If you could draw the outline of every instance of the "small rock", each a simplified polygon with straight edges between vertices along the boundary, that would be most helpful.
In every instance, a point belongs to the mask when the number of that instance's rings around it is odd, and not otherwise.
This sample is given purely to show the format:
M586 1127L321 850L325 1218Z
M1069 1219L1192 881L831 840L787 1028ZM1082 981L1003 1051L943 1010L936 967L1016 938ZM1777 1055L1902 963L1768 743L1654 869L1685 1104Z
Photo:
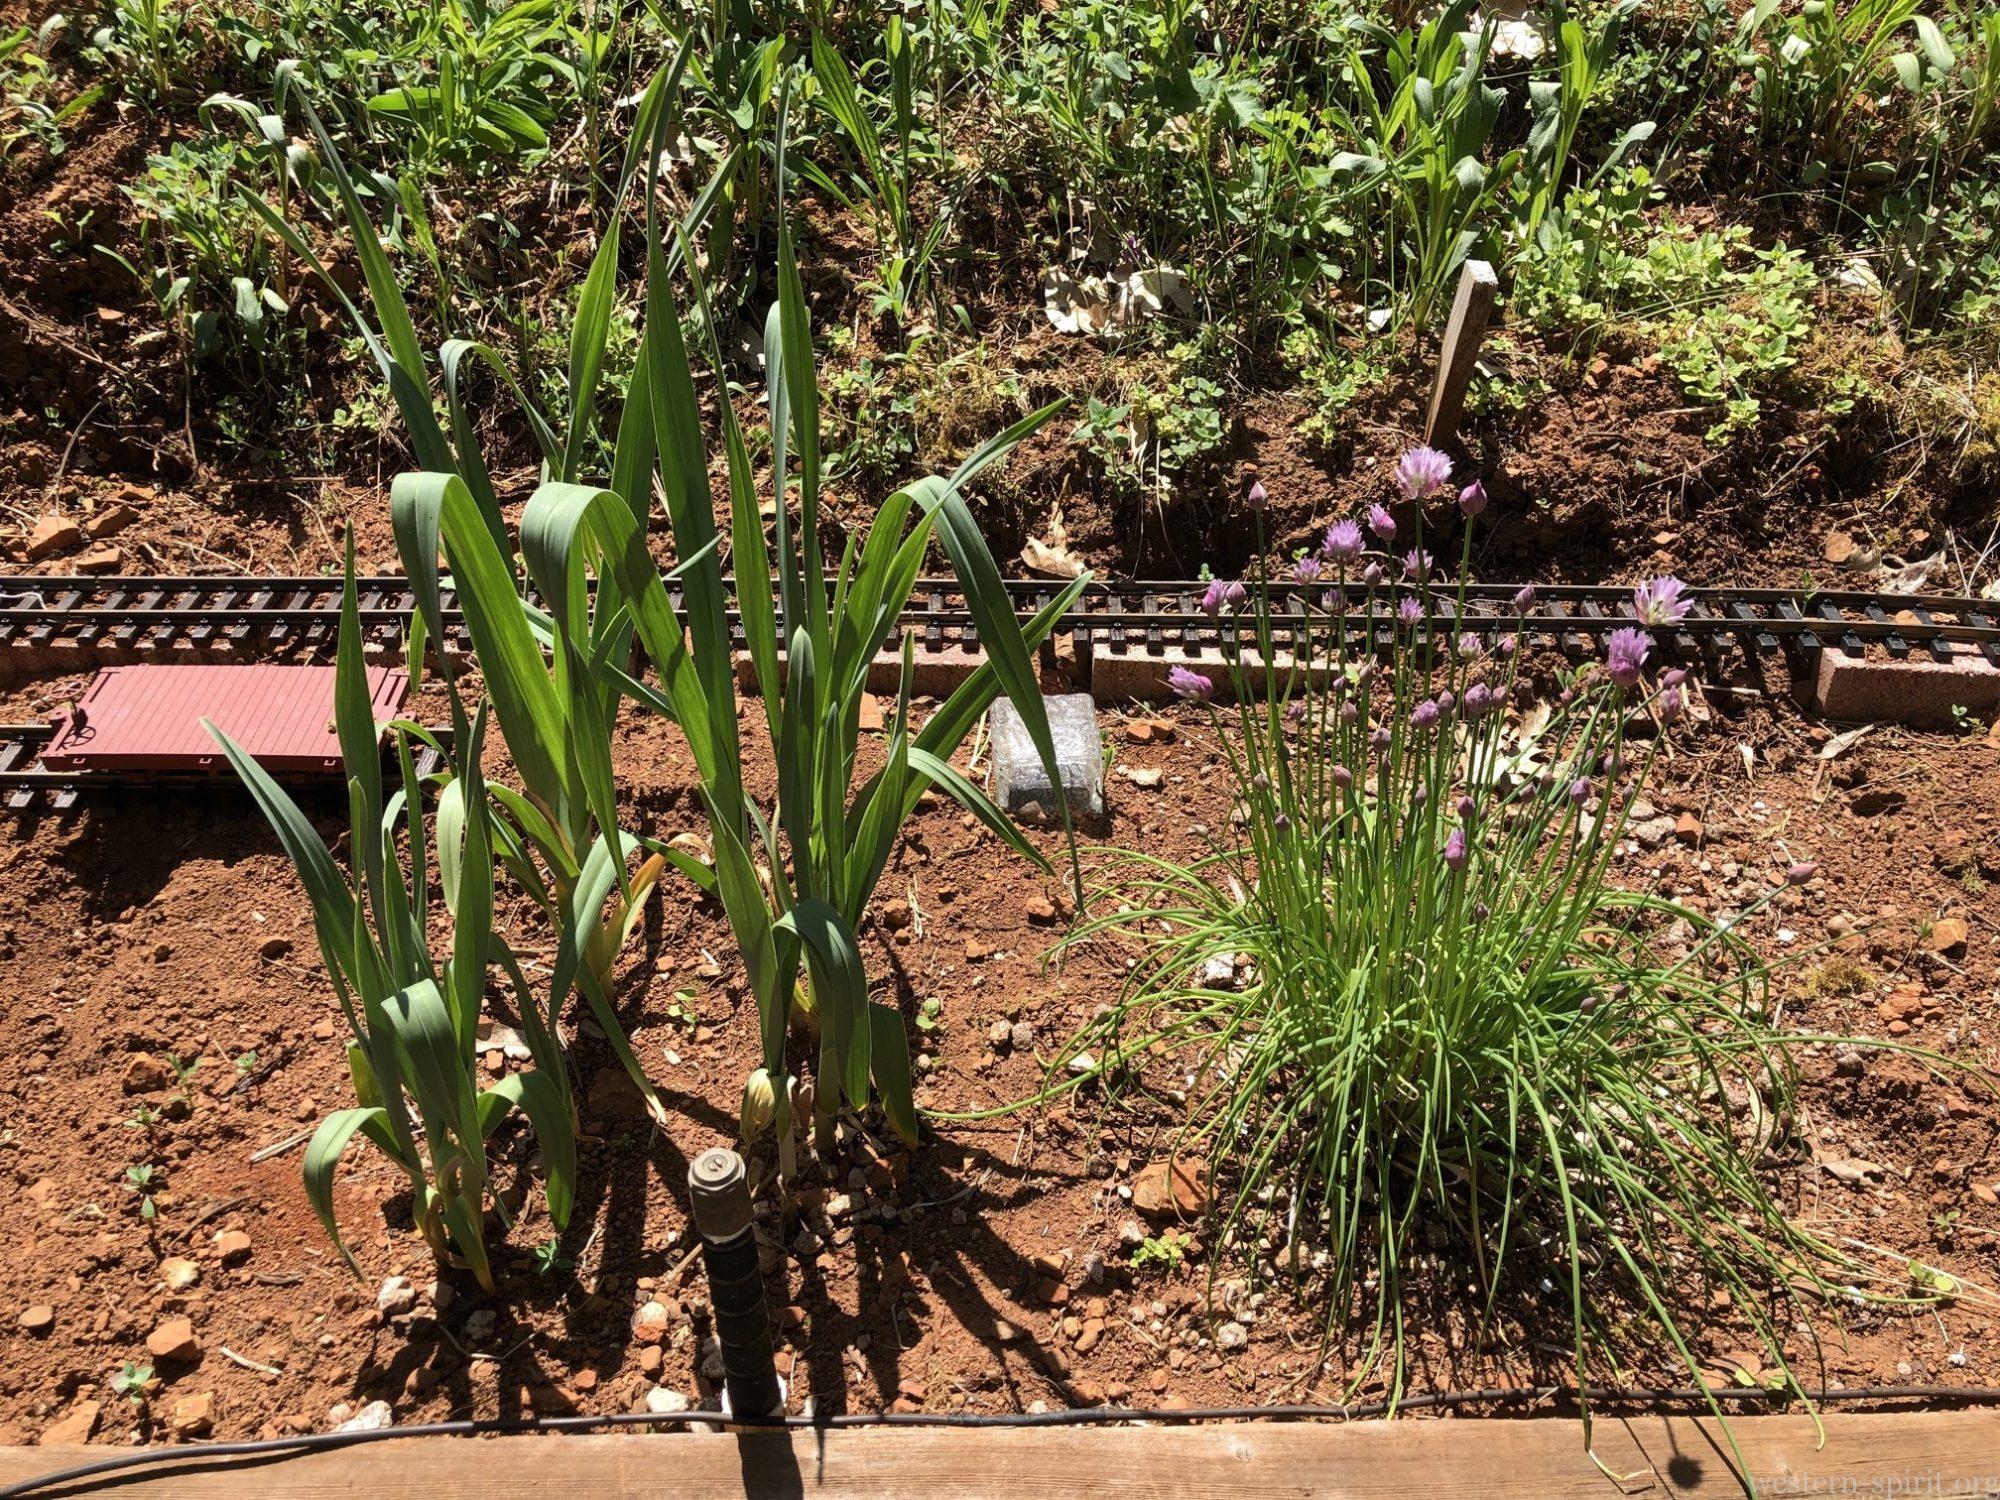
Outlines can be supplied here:
M1216 1335L1216 1343L1219 1348L1226 1350L1235 1350L1244 1347L1248 1341L1248 1330L1240 1323L1230 1321L1222 1324L1218 1329Z
M260 956L267 961L276 961L284 958L291 953L293 945L290 939L283 936L274 935L263 940L259 947Z
M1857 543L1852 536L1840 530L1829 531L1823 541L1822 555L1826 562L1838 566L1846 563L1857 551Z
M138 521L138 512L124 503L113 502L93 514L84 524L84 531L93 539L100 539L116 534Z
M1176 737L1176 728L1171 721L1155 719L1132 720L1126 727L1126 738L1134 744L1161 744L1172 743Z
M123 1075L122 1088L126 1094L158 1092L169 1087L173 1080L172 1071L162 1059L146 1054L134 1056Z
M72 565L78 573L94 575L116 573L123 564L123 553L115 546L107 545L93 548L77 557Z
M1175 1161L1151 1163L1141 1170L1132 1187L1134 1209L1150 1218L1199 1217L1207 1210L1210 1200L1209 1174L1205 1165Z
M27 560L36 561L58 552L68 550L82 544L84 534L74 522L58 515L44 515L37 519L27 538L25 554Z
M646 1410L655 1414L670 1414L688 1411L691 1406L688 1397L680 1391L671 1388L656 1386L648 1391L645 1398Z
M1009 1034L1010 1044L1015 1051L1027 1051L1032 1049L1034 1040L1033 1026L1024 1020L1012 1023Z
M223 1265L234 1265L248 1258L253 1248L251 1237L241 1230L225 1230L215 1235L214 1242L218 1257Z
M191 1362L200 1356L202 1347L189 1318L183 1316L169 1319L157 1326L146 1340L146 1348L155 1359L172 1362Z
M656 1300L650 1300L638 1309L632 1318L631 1329L634 1339L643 1344L658 1344L665 1339L671 1320L671 1313L666 1305Z
M989 1044L997 1051L1005 1051L1011 1046L1012 1026L1005 1018L993 1020L989 1027L988 1034Z
M492 1339L497 1323L497 1313L491 1308L479 1308L473 1310L466 1318L464 1327L467 1339L476 1344L482 1344Z
M640 1372L649 1377L656 1377L664 1367L664 1351L656 1345L648 1345L641 1348L637 1361Z
M898 898L884 902L877 909L877 919L884 930L892 932L904 930L912 925L914 914L909 901Z
M1631 825L1631 834L1643 848L1658 848L1675 830L1675 821L1663 816Z
M55 1308L46 1304L38 1304L25 1308L18 1320L18 1326L24 1331L35 1336L46 1335L53 1327L55 1319Z
M1981 1182L1971 1184L1971 1192L1978 1201L1989 1206L2000 1204L2000 1191L1993 1185Z
M177 1398L172 1407L172 1426L176 1434L183 1437L199 1437L210 1431L213 1425L214 1407L214 1395L208 1392L200 1392Z
M366 1404L356 1413L343 1419L335 1419L330 1412L329 1419L338 1422L332 1430L344 1432L378 1430L394 1426L394 1413L388 1402L377 1399ZM345 1411L345 1406L334 1409L338 1411Z
M1051 924L1058 918L1059 911L1055 903L1045 896L1039 895L1028 898L1023 904L1023 911L1030 921L1039 924Z
M1673 832L1676 839L1683 844L1692 846L1700 842L1704 833L1704 826L1702 820L1691 812L1683 812L1675 821Z
M1932 951L1940 955L1949 954L1965 948L1969 934L1968 924L1963 918L1947 917L1940 920L1932 926L1929 936L1929 945Z
M385 1321L409 1312L416 1306L417 1290L409 1277L393 1275L384 1279L378 1290L376 1301L377 1311Z
M40 1446L79 1446L86 1442L95 1432L101 1412L101 1403L95 1400L79 1401L58 1421L42 1432L39 1440Z

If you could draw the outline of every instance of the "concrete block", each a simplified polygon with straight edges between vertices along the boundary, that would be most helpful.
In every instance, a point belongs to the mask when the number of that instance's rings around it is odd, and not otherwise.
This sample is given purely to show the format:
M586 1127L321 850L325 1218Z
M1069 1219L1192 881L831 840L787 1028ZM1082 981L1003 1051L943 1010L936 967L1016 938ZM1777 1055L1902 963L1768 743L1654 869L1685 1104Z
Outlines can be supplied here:
M1806 697L1810 708L1828 719L1853 722L1894 722L1923 727L1950 725L1954 706L1981 713L2000 707L2000 670L1970 648L1961 649L1948 661L1914 655L1900 660L1828 647L1822 650Z
M1073 815L1098 818L1104 811L1104 761L1094 702L1088 693L1043 696L1064 792ZM1032 806L1049 816L1056 815L1055 791L1048 779L1035 746L1012 703L1004 698L995 701L990 711L990 789L996 801L1008 812L1017 814Z
M1174 697L1168 682L1169 672L1177 666L1208 676L1215 684L1218 701L1233 697L1234 674L1231 664L1218 648L1204 647L1192 652L1182 649L1155 654L1147 651L1098 649L1091 662L1091 691L1099 702L1162 701ZM1293 653L1283 649L1273 652L1272 669L1289 676L1296 671L1300 683L1324 684L1331 672L1324 661L1316 661L1309 671L1299 671ZM1245 653L1243 675L1251 692L1263 691L1266 671L1255 651Z

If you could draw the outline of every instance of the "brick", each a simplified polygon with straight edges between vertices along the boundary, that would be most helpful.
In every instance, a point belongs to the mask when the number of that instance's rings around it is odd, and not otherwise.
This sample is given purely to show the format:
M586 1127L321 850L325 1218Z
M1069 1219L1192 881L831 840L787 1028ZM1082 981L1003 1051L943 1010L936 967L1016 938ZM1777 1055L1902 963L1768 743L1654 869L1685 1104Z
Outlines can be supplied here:
M1914 656L1900 660L1857 655L1833 646L1823 649L1807 697L1810 708L1829 719L1852 722L1894 722L1917 726L1949 725L1954 706L1982 713L2000 706L2000 671L1980 656L1967 650L1946 661Z

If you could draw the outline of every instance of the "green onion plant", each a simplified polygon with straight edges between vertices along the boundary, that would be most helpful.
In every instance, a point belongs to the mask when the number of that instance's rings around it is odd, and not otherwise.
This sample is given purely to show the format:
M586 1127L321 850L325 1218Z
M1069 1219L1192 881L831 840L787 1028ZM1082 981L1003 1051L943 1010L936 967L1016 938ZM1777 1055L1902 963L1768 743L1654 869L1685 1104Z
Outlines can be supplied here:
M540 1145L547 1207L558 1228L567 1222L574 1198L577 1145L560 1035L532 1004L520 964L494 926L494 850L486 819L467 814L484 803L482 757L486 710L458 716L449 746L415 723L390 723L401 785L384 786L382 737L364 664L350 542L335 674L335 718L347 793L352 871L343 874L310 819L258 763L210 721L203 721L269 822L307 889L323 963L349 1025L348 1062L357 1104L327 1116L307 1144L303 1173L309 1201L335 1244L353 1266L334 1217L333 1181L338 1162L356 1134L368 1139L409 1176L415 1224L440 1264L464 1264L488 1291L495 1287L484 1232L491 1174L487 1140L515 1110L528 1117ZM478 1029L489 970L496 966L513 979L523 1034L536 1066L481 1087ZM449 754L454 772L429 818L412 743L427 743ZM442 958L433 953L429 923L439 907L450 916L451 950Z

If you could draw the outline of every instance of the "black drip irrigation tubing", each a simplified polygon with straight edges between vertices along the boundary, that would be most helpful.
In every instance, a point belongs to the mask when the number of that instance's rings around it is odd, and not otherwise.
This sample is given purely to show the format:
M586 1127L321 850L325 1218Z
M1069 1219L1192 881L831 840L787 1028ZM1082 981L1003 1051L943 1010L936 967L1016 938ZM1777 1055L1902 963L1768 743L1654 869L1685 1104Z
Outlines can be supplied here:
M1430 1393L1396 1401L1322 1405L1224 1406L1150 1409L1078 1408L1035 1413L871 1413L743 1419L718 1411L616 1413L542 1418L469 1419L235 1442L210 1442L140 1450L48 1472L0 1489L0 1500L13 1500L153 1465L196 1466L230 1460L253 1462L283 1459L374 1442L413 1438L498 1436L579 1432L608 1428L724 1426L743 1431L781 1432L894 1428L1017 1429L1135 1424L1159 1425L1214 1421L1362 1420L1402 1413L1480 1405L1510 1406L1552 1401L1610 1407L1677 1408L1694 1405L1784 1404L1798 1399L1799 1392L1756 1389L1710 1391L1695 1387L1648 1389L1546 1386ZM1826 1388L1802 1393L1809 1403L1882 1402L1917 1399L1945 1406L2000 1406L2000 1387L1903 1385Z

